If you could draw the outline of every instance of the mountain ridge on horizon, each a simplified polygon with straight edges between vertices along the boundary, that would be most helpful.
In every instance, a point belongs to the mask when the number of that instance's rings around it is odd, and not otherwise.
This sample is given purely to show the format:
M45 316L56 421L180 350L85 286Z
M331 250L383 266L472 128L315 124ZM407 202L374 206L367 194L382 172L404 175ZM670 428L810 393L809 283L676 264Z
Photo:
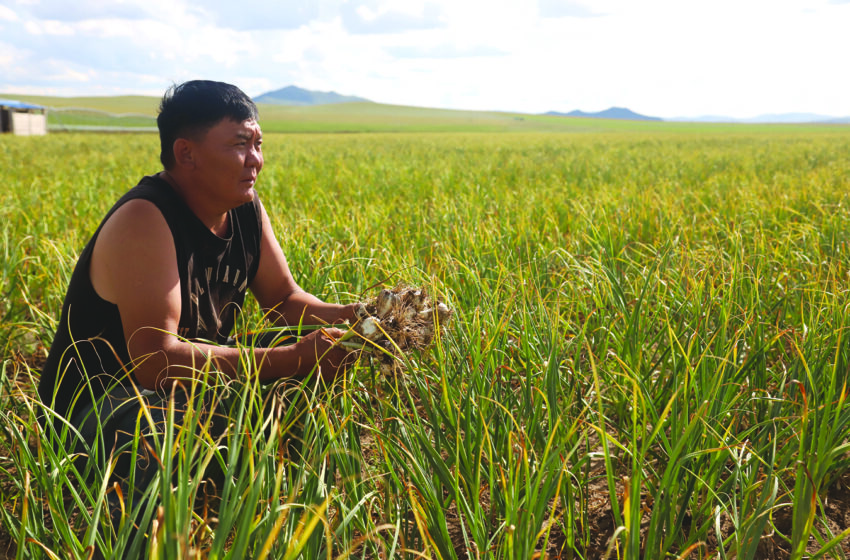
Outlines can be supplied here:
M354 102L373 102L362 97L342 95L332 91L326 91L328 92L309 90L294 85L290 85L279 89L267 92L253 98L254 103L264 103L282 105L317 105L332 104Z
M624 107L614 107L593 113L575 109L569 112L549 111L540 114L548 116L612 119L617 120L630 120L664 122L727 123L764 124L804 124L808 123L827 124L850 124L850 116L839 117L810 113L795 113L765 114L749 118L736 118L719 115L704 115L693 117L684 117L664 118L641 114ZM285 87L258 95L253 98L254 102L281 105L294 105L305 106L355 102L376 103L371 100L363 97L339 94L334 91L327 92L311 90L294 85L290 85Z
M543 114L549 116L570 117L627 120L660 121L665 120L658 117L649 116L640 114L623 107L612 107L598 112L586 112L579 110L574 110L566 113L555 111L549 111Z
M494 111L508 114L563 116L591 118L606 118L612 120L638 120L672 122L750 124L826 124L845 125L850 124L850 115L840 117L811 113L795 113L765 114L749 118L737 118L720 115L705 114L693 117L686 116L674 117L649 117L621 107L613 107L596 113L577 110L569 112L550 111L546 113L539 113L516 111ZM0 98L19 99L52 107L89 106L119 114L131 112L155 115L159 100L157 96L124 94L118 95L91 95L63 96L0 92ZM292 85L277 90L269 91L253 97L255 102L281 106L301 106L324 105L354 102L368 103L379 105L386 104L355 96L342 95L333 91L327 92L312 91ZM481 112L494 112L493 108L487 111L482 108Z

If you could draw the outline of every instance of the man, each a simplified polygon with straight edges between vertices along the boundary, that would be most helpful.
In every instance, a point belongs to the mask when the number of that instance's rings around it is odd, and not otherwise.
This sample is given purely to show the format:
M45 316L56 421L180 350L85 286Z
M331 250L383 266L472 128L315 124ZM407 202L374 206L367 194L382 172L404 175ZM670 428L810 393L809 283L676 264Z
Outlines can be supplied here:
M326 303L302 290L295 282L254 187L263 165L262 136L254 103L236 86L210 81L191 81L170 88L162 99L158 120L164 171L144 178L113 206L84 249L71 278L60 321L38 388L41 400L55 415L65 417L89 443L102 436L108 449L114 437L116 447L136 422L140 396L157 406L183 391L171 391L176 380L199 377L208 361L222 374L235 378L246 361L255 362L260 379L303 378L314 371L330 382L344 366L347 352L334 343L344 333L336 328L318 329L292 345L247 349L226 345L248 288L267 314L279 325L318 325L353 320L357 303L345 306Z

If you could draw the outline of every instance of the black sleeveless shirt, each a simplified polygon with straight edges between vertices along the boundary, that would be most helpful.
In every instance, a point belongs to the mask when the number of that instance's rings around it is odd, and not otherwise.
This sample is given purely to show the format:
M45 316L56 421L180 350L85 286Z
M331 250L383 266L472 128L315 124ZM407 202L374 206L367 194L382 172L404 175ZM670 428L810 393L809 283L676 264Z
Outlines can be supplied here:
M213 234L190 209L176 191L164 180L156 176L146 176L139 184L122 196L107 214L79 257L63 305L61 319L39 382L38 390L41 401L69 419L73 409L100 397L110 385L127 379L131 364L120 316L117 306L101 298L92 287L89 268L94 245L104 224L119 207L130 200L143 199L154 203L163 215L172 233L175 245L182 303L178 335L193 340L205 340L223 344L227 341L243 303L246 291L256 273L259 261L262 224L258 198L229 212L230 237L225 239Z

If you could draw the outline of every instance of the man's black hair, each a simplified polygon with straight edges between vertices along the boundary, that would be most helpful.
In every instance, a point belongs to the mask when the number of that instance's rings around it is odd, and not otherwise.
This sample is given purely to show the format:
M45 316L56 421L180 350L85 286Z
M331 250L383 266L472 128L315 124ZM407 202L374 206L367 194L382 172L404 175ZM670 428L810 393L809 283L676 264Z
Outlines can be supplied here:
M257 108L253 101L237 87L227 83L204 80L194 80L171 86L165 93L160 104L157 120L161 144L160 159L165 169L171 169L176 163L173 151L174 142L179 138L196 138L204 134L223 119L228 118L237 122L258 118Z

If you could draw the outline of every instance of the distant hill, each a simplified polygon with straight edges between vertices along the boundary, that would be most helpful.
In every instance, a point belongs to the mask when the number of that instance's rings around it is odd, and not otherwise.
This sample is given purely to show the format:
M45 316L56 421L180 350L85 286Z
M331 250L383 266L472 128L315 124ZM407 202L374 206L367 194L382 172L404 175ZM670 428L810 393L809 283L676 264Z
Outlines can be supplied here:
M557 116L537 114L444 109L390 105L368 101L355 103L336 103L317 105L265 104L260 107L262 128L266 132L347 132L563 132L576 133L614 131L688 131L697 133L728 131L775 132L779 131L824 130L824 124L761 124L677 122L614 118L564 118L562 113ZM66 97L25 95L0 91L0 97L48 106L48 129L52 131L73 130L98 131L125 131L156 132L155 122L159 98L151 96L120 96ZM831 120L836 123L847 122L847 118Z
M606 110L592 113L576 110L566 113L551 111L544 114L550 116L561 116L591 118L651 121L662 121L663 119L656 117L642 115L634 112L626 108L612 107Z
M759 123L810 123L827 121L835 117L810 113L786 113L784 114L768 114L760 115L751 119L744 119L748 122Z
M370 100L359 97L341 95L332 91L328 92L312 91L292 85L273 91L264 93L253 98L254 102L261 103L283 105L295 105L300 106L321 105L354 102L370 102Z
M668 120L677 121L709 123L734 123L757 124L846 124L850 123L850 117L836 117L818 114L808 113L784 113L782 114L766 114L748 118L738 118L714 115L705 115L697 117L679 117Z

